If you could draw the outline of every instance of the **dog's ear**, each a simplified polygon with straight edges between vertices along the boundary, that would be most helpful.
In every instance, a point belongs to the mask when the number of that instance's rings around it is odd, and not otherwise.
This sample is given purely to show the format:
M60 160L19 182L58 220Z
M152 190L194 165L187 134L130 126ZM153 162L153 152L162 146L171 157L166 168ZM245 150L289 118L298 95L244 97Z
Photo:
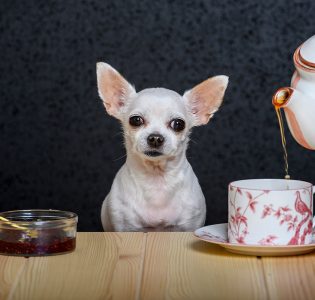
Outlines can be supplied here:
M120 114L121 108L125 105L127 100L131 95L136 93L135 89L132 86L128 81L113 68L109 65L103 62L97 62L97 79L98 91L99 95L103 102L105 107L108 114L120 119Z
M228 77L223 75L209 78L196 86L192 89L184 93L183 97L190 110L194 116L195 120L193 126L204 125L208 123L210 119L219 108L223 100L223 97L228 84Z

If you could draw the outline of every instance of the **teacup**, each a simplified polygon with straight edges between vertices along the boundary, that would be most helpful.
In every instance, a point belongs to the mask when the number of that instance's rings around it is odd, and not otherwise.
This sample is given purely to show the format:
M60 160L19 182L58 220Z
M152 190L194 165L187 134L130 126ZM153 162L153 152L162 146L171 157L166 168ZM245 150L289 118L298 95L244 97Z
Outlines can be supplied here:
M312 240L313 214L313 185L307 182L295 180L279 179L251 179L235 181L229 184L228 223L228 239L229 243L256 245L297 245L310 244Z

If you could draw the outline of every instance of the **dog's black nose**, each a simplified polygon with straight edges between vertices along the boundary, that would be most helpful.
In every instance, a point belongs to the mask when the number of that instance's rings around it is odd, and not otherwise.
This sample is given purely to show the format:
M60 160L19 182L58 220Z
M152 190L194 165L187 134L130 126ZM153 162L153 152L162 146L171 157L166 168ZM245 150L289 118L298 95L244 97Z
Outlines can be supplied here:
M159 147L163 144L164 140L164 137L162 135L158 134L150 134L147 139L147 141L148 145L154 148L158 148Z

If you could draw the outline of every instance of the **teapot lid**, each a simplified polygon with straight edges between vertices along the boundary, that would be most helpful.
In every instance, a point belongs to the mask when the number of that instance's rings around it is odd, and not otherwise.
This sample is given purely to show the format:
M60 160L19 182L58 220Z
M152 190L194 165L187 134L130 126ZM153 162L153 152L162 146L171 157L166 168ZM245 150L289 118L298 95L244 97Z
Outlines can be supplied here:
M306 65L314 67L315 65L315 35L311 37L302 44L300 50L300 60Z

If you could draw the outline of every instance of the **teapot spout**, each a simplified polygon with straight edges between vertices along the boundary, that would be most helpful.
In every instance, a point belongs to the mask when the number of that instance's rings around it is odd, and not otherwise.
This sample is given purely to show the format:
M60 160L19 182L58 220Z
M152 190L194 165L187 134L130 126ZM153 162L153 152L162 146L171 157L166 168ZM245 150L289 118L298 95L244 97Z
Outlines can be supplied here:
M285 87L278 89L273 96L272 100L272 104L277 108L282 108L288 105L289 100L290 100L293 93L294 93L294 89L290 87Z
M288 126L292 135L299 144L306 148L310 149L315 150L315 128L313 125L314 121L315 109L315 99L307 95L296 89L289 87L285 87L277 90L273 97L272 102L276 109L283 108L286 118Z

